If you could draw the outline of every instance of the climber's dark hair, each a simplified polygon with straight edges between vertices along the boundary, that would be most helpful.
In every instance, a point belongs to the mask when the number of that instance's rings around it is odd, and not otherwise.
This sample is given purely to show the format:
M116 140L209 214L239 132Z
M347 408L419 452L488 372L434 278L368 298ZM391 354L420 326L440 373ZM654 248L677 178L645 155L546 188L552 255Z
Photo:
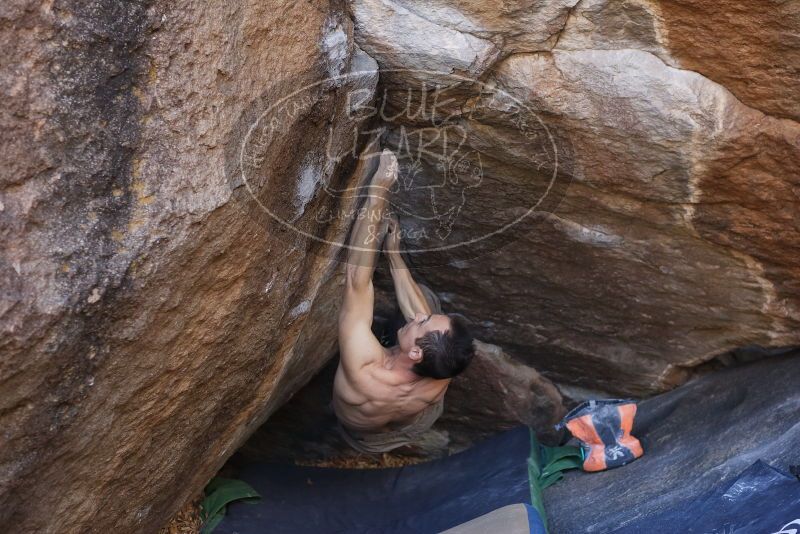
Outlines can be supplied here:
M417 375L437 379L451 378L459 374L466 369L474 355L473 340L467 319L459 314L447 314L450 320L450 328L446 331L432 331L419 338L415 342L422 350L422 360L414 365L412 369Z

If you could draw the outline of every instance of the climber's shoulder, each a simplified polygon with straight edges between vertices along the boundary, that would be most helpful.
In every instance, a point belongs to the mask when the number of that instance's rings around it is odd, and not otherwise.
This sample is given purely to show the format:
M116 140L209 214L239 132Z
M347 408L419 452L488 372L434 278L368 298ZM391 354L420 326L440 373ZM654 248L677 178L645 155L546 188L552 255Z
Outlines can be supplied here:
M340 317L339 340L340 362L348 373L360 372L364 367L382 360L384 349L372 332L368 323L357 321L343 323Z

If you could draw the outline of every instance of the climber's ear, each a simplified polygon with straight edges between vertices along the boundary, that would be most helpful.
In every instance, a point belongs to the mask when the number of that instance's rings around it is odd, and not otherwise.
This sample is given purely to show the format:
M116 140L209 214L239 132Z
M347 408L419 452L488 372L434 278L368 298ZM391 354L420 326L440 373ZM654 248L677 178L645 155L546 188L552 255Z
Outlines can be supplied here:
M415 344L410 350L408 355L411 360L415 362L418 362L422 360L422 348Z

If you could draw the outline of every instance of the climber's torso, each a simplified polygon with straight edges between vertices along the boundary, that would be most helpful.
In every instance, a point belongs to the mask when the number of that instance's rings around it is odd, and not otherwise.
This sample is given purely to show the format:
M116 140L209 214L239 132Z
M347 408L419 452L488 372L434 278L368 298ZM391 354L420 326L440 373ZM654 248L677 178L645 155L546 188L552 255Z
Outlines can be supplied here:
M375 355L375 360L357 368L350 368L340 363L334 383L333 407L339 420L346 426L360 431L377 431L388 430L411 421L428 407L442 400L450 381L449 379L439 380L418 376L409 370L393 366L390 354L380 346L381 353Z

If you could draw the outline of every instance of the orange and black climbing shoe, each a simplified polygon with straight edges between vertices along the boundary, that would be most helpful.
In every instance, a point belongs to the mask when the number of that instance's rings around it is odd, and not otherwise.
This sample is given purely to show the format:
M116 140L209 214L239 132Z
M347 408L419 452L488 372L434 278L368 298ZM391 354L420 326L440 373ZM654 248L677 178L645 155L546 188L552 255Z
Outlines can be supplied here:
M636 405L633 401L615 399L613 400L595 400L587 401L578 406L567 414L557 428L567 427L574 437L580 440L584 458L583 467L584 471L600 471L624 465L643 455L643 450L639 440L630 434L636 412Z

